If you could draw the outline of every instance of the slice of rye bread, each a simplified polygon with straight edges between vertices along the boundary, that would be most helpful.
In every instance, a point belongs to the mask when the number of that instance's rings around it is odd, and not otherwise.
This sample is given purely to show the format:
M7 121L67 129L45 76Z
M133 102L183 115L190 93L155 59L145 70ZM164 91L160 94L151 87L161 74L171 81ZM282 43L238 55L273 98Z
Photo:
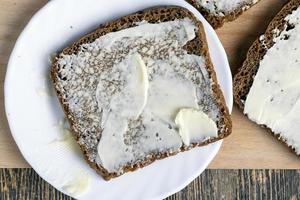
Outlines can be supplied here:
M248 51L246 59L236 75L234 76L233 87L234 102L236 103L241 110L244 110L245 103L248 94L252 86L255 77L260 65L260 62L263 58L266 53L274 44L273 39L281 32L285 30L289 30L294 28L294 26L288 23L284 20L286 16L290 14L300 6L300 0L291 0L283 6L281 10L273 19L268 26L264 34L257 38ZM261 126L267 129L269 132L282 142L288 146L287 144L278 133L274 133L272 130L264 125ZM274 34L274 30L278 30L276 34Z
M215 29L222 27L225 22L233 21L245 11L247 10L261 0L245 0L239 4L240 5L236 8L227 12L222 11L222 10L219 11L215 10L221 14L217 14L213 13L203 5L200 1L201 0L185 0L188 2L198 9L199 11L206 19L212 26ZM214 0L206 0L209 1L216 1ZM215 9L217 9L216 5L215 7L214 5Z
M197 146L202 146L224 138L230 134L232 128L230 116L222 93L218 84L215 72L210 58L207 44L204 29L201 22L197 20L193 14L185 8L170 6L166 7L157 7L138 12L104 24L93 32L84 36L76 42L60 51L53 62L51 70L51 77L58 97L72 130L81 149L87 161L90 165L93 168L107 180L120 175L126 172L133 171L149 164L158 159L161 159L175 154L179 152L168 153L170 152L163 152L156 154L151 154L141 162L123 167L123 173L110 173L95 161L90 159L90 155L97 153L97 145L101 137L101 131L97 133L91 132L89 136L84 135L76 130L75 126L78 122L70 111L63 93L58 85L61 78L63 78L59 73L59 66L58 61L62 56L62 54L67 54L69 55L78 53L79 47L83 44L92 42L101 36L111 32L115 32L124 29L136 26L138 22L146 21L150 23L156 23L176 20L177 19L190 18L195 24L198 29L196 32L196 36L193 40L188 42L184 48L189 54L201 55L205 58L206 68L211 81L212 92L219 110L217 126L219 130L217 138L212 138L201 143L193 144L188 147L179 149L181 152ZM92 139L96 140L94 145L90 145ZM79 143L79 140L84 140L86 144Z

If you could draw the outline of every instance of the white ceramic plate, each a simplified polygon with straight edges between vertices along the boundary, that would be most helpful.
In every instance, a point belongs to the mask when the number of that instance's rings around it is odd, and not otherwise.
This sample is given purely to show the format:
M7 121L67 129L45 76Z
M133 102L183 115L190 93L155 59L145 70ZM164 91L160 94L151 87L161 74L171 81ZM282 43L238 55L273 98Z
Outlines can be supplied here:
M51 91L48 78L49 70L49 55L65 46L83 34L95 29L99 24L152 6L165 5L179 5L189 9L203 22L207 36L209 48L214 66L229 109L232 109L232 78L224 49L212 28L194 8L182 0L111 0L107 1L95 0L52 0L33 17L24 30L18 40L12 53L8 66L5 83L5 103L7 116L12 134L20 150L27 161L42 178L59 190L74 197L82 199L160 199L168 196L178 191L184 187L200 174L209 164L218 151L221 145L221 141L174 156L154 163L142 169L132 173L128 173L120 177L107 182L95 173L85 162L73 141L64 137L57 122L64 116L55 95L51 95ZM71 183L83 177L90 183L88 189L83 193L74 194L70 193ZM84 184L80 187L84 189Z

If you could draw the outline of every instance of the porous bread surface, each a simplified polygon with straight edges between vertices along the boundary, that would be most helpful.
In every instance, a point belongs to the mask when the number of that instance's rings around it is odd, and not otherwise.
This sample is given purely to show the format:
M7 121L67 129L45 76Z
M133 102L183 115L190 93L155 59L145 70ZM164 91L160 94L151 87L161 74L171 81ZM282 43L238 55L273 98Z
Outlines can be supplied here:
M186 9L178 7L161 7L159 8L154 8L126 16L119 19L102 25L95 31L85 36L70 46L62 50L54 60L51 70L51 75L58 97L72 129L81 148L89 164L107 180L122 174L110 173L94 161L90 159L92 154L97 154L97 145L101 137L101 129L96 129L88 135L82 135L75 127L78 122L75 119L65 101L64 96L61 92L58 86L59 79L60 77L58 60L61 58L62 54L69 54L69 55L78 53L79 48L82 44L91 43L101 36L111 32L115 32L124 29L136 26L138 22L146 21L150 23L156 23L170 21L178 19L189 18L195 23L199 30L196 34L196 38L188 43L184 48L188 53L203 56L205 59L207 71L212 82L212 91L219 109L219 118L217 126L223 128L219 129L218 138L213 138L202 143L197 144L193 144L188 147L180 149L183 151L193 147L207 144L223 138L230 134L231 130L231 123L228 110L225 104L224 98L217 82L216 76L210 59L204 31L201 23ZM154 154L147 156L147 158L141 162L126 166L123 169L123 173L134 170L149 164L158 159L161 159L168 156L176 154L177 152L170 153L166 152L161 152L163 153Z
M234 100L237 105L242 109L244 108L244 103L254 80L254 78L258 70L260 62L270 47L271 48L274 44L273 39L279 33L274 34L273 30L277 29L280 32L284 30L286 23L287 25L286 29L290 29L293 28L293 25L289 24L284 20L286 16L292 13L292 11L298 8L300 4L300 0L293 0L288 2L269 24L265 33L257 39L255 41L250 48L247 54L246 60L244 62L242 66L238 71L234 78Z
M227 12L223 12L223 15L217 15L213 13L208 9L201 5L198 0L185 0L188 2L198 9L199 11L212 26L215 29L222 27L225 22L233 21L245 11L247 10L259 1L261 0L254 1L252 0L246 0L243 2L236 8L231 11ZM207 1L211 1L213 0L209 0Z
M290 0L273 19L268 26L265 33L255 40L255 41L250 48L247 54L246 60L244 62L242 66L238 71L238 72L234 77L233 88L234 101L242 111L244 108L246 99L249 92L253 83L254 79L259 68L260 62L263 58L266 53L274 44L273 38L278 35L284 30L289 30L294 28L293 24L289 24L289 23L285 21L285 17L290 14L300 6L300 0ZM284 140L280 136L278 133L274 133L271 129L263 125L261 126L267 129L272 134L282 142L288 146ZM276 30L276 33L273 31Z

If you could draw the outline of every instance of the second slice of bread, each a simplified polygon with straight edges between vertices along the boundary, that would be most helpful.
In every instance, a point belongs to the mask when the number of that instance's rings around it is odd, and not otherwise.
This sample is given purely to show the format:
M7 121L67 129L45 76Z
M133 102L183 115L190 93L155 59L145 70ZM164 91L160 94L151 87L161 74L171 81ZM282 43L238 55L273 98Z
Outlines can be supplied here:
M294 11L299 9L300 4L300 0L291 0L282 8L280 12L276 15L267 28L266 32L257 39L255 41L250 48L247 54L247 57L242 66L237 73L234 78L234 100L241 110L244 110L246 101L249 93L254 82L254 80L260 67L261 62L266 54L275 44L274 39L278 37L284 31L289 31L295 28L295 24L291 24L285 19ZM294 149L293 145L287 141L290 138L283 138L280 132L275 132L263 124L260 125L264 127L277 138L292 149ZM289 58L285 56L286 61L286 65L289 65ZM288 40L288 34L281 40ZM293 131L297 132L300 130L295 130ZM298 40L293 42L299 42ZM282 66L283 69L286 66ZM276 73L275 71L271 73Z
M230 0L185 0L192 4L195 8L197 8L206 19L215 29L221 27L226 22L232 21L234 20L245 11L252 7L255 4L260 0L240 0L236 1ZM222 5L223 6L218 6L218 5Z

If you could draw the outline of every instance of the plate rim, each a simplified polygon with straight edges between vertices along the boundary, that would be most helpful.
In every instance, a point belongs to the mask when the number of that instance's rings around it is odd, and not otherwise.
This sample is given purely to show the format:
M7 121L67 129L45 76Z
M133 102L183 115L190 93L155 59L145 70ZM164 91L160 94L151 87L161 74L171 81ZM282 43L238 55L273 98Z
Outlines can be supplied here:
M34 167L32 163L28 161L29 159L23 151L25 150L19 147L22 146L20 141L18 141L16 132L13 124L13 120L10 116L10 109L11 107L9 99L10 95L10 91L9 89L12 81L13 73L12 74L13 67L11 67L13 61L16 56L16 51L17 47L27 31L29 31L30 27L39 16L45 10L49 7L58 2L63 0L53 0L49 1L44 5L32 16L23 29L16 40L12 51L11 52L7 65L4 84L4 107L9 127L10 132L19 150L23 157L26 161L34 170L41 178L59 191L69 196L71 196L57 187L53 185L45 179L43 177L38 170ZM211 30L208 31L213 34L214 39L219 48L221 57L224 62L223 67L226 73L224 76L226 76L229 82L225 85L226 90L231 92L226 102L226 105L231 113L233 105L232 86L232 76L227 56L224 47L223 47L219 38L214 30L208 23L205 18L204 20L206 25L204 25L205 32L207 32L206 28ZM181 190L197 177L204 171L214 158L218 152L222 144L223 139L214 143L215 147L213 151L210 155L208 160L199 169L194 172L194 176L190 176L186 181L181 183L178 187L170 191L166 192L155 198L156 199L162 199L167 197ZM166 4L167 6L172 4ZM190 5L187 1L186 3ZM200 19L197 17L198 21ZM199 11L196 12L200 13Z

